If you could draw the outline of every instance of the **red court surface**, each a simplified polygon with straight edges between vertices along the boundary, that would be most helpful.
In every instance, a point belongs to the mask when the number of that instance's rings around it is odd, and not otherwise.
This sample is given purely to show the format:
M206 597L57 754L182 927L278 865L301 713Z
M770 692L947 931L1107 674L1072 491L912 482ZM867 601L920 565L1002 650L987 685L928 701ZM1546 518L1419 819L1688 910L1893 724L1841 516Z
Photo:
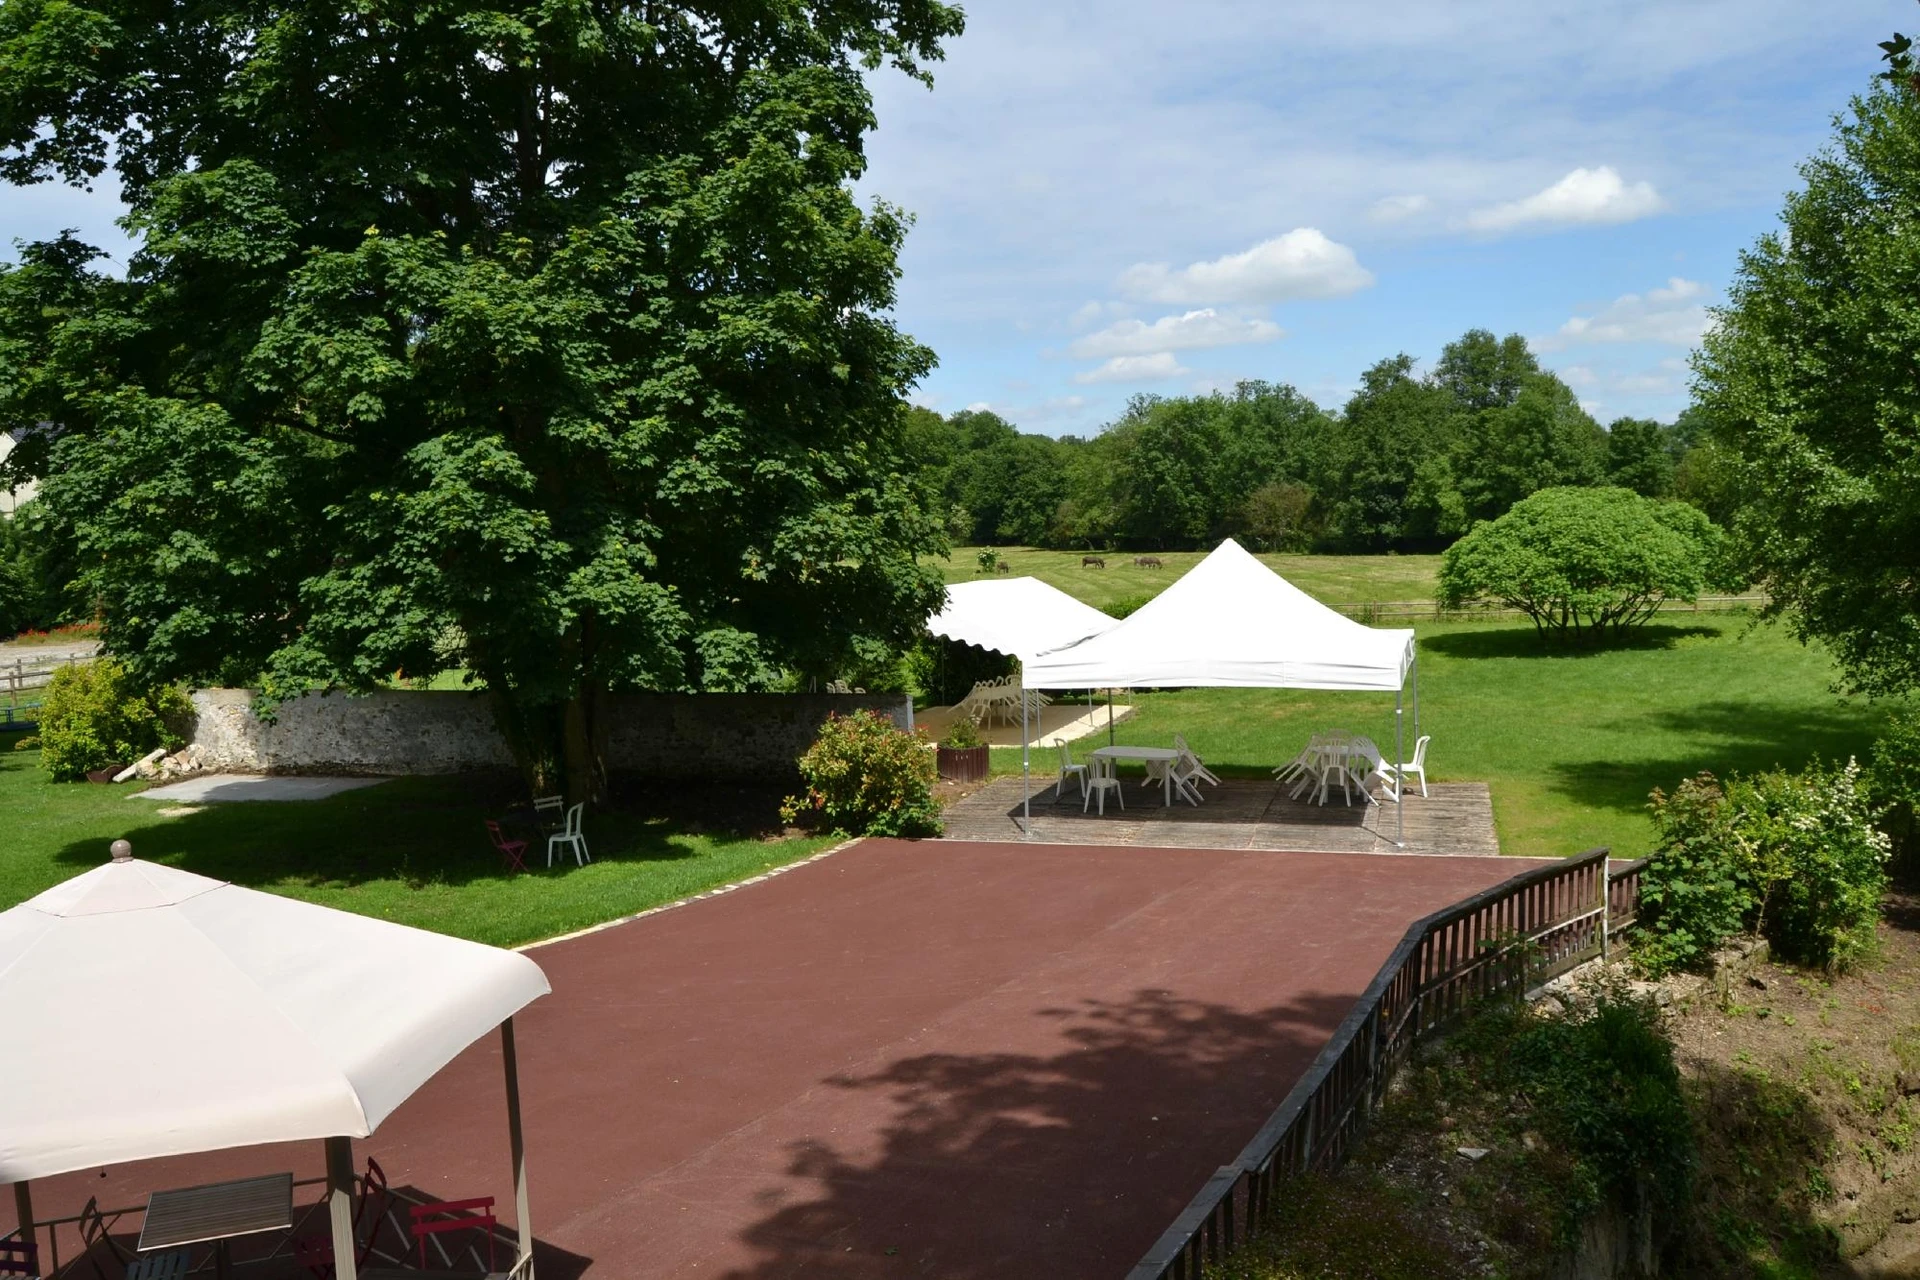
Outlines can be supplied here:
M1531 867L1535 860L874 841L760 883L534 951L555 989L517 1020L540 1278L773 1277L1121 1277L1218 1165L1233 1156L1286 1093L1413 920ZM449 1198L493 1193L512 1216L497 1037L466 1052L356 1150L379 1158L391 1180ZM142 1203L148 1190L284 1169L318 1173L318 1142L143 1163L36 1184L38 1216L72 1211L91 1193L107 1205ZM128 1046L126 1088L140 1087L138 1046ZM368 1000L407 998L397 989L368 992Z

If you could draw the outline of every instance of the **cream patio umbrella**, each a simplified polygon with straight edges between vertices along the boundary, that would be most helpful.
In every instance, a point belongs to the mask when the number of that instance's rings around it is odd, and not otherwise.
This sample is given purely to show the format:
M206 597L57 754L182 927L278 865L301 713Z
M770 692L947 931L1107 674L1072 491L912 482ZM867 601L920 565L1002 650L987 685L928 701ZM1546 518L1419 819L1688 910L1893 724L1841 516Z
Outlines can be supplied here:
M31 1030L44 1051L0 1057L0 1181L13 1183L23 1234L33 1231L29 1180L114 1163L289 1140L320 1139L326 1143L328 1194L339 1280L355 1280L351 1214L352 1138L369 1136L396 1107L470 1044L498 1026L502 1035L522 1275L532 1246L511 1016L551 988L539 967L524 955L248 889L155 863L135 861L125 841L116 841L111 860L0 914L0 1025ZM138 1058L137 1087L128 1087L130 1054Z

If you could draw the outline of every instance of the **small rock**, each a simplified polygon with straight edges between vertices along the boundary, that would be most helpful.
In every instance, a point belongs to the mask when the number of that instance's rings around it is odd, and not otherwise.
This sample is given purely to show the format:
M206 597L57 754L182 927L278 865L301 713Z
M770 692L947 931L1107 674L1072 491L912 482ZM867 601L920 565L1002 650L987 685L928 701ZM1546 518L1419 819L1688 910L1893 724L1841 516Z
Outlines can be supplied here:
M1489 1149L1474 1147L1457 1147L1457 1154L1477 1162L1489 1154Z
M1901 1094L1910 1096L1920 1094L1920 1073L1902 1070L1896 1074L1896 1086Z
M1760 990L1768 990L1768 984L1766 980L1756 973L1751 973L1747 975L1746 981L1749 985Z

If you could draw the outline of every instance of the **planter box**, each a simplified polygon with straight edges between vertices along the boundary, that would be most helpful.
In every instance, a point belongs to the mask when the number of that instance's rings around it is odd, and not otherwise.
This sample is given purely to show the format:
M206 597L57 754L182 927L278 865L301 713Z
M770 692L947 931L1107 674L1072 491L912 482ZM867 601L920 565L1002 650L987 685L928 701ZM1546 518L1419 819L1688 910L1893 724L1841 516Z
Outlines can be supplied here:
M986 745L966 748L953 748L942 745L937 748L937 762L938 776L944 780L963 782L984 781L988 773L989 749Z

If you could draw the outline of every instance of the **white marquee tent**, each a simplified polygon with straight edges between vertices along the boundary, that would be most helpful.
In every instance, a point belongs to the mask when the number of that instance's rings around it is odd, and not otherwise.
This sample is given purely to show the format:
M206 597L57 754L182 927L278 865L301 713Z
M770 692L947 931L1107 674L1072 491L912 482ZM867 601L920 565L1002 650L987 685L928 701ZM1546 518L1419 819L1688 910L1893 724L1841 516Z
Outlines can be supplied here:
M1396 694L1396 739L1402 739L1400 693L1413 676L1415 731L1418 735L1418 689L1413 630L1369 628L1320 603L1267 567L1230 538L1186 574L1124 620L1088 638L1042 654L1023 664L1025 684L1036 689L1213 687L1320 689L1391 692ZM1403 762L1404 740L1396 742L1396 763Z
M119 842L113 860L0 913L0 1023L27 1031L42 1051L10 1054L0 1069L0 1181L12 1182L22 1226L33 1222L28 1180L70 1171L156 1157L299 1139L325 1139L336 1258L341 1280L353 1280L351 1138L368 1136L396 1107L476 1039L500 1027L507 1075L509 1132L523 1260L531 1246L511 1018L550 987L540 968L524 955L231 885L164 865L134 861Z
M1395 691L1403 686L1415 660L1412 629L1376 629L1357 623L1305 594L1230 539L1155 598L1103 632L1026 662L1025 683L1035 689L1158 687L1239 687Z
M933 634L1018 657L1024 664L1043 652L1072 645L1116 626L1116 619L1037 579L1025 576L955 584L949 587L946 606L929 620L928 628Z

